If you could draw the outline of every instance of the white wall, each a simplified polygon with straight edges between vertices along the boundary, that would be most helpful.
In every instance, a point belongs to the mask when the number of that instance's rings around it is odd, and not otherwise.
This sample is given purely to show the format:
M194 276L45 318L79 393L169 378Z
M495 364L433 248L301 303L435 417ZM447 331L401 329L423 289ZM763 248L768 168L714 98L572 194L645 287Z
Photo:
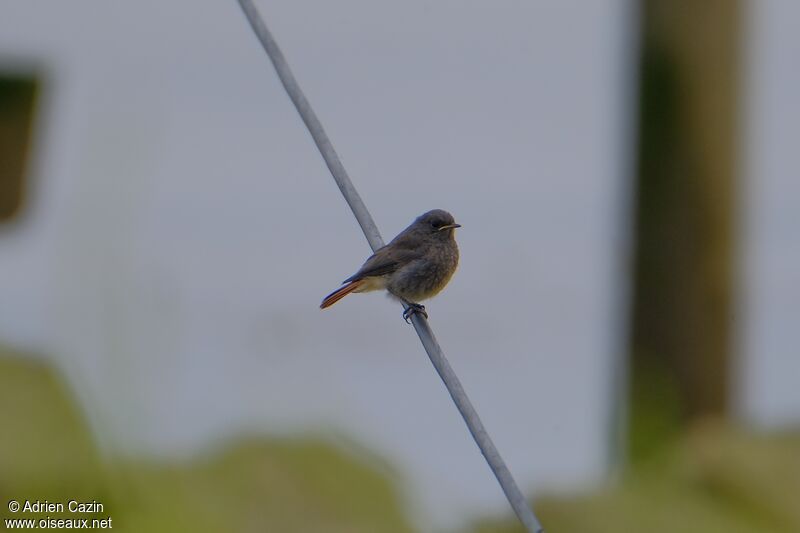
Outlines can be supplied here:
M795 23L800 16L800 4L787 0L771 0L749 4L746 29L748 37L745 86L746 122L743 156L745 166L742 201L744 244L742 258L743 302L741 349L739 376L742 394L738 401L744 419L763 429L800 425L800 278L800 115L797 96L800 92L800 71L797 67L797 59L800 55L800 38Z
M355 296L322 313L317 302L358 266L369 250L235 3L141 2L122 4L79 0L5 3L0 10L0 48L5 56L40 61L48 73L45 122L37 167L37 195L28 224L0 235L0 298L8 307L0 316L0 335L50 353L70 377L107 452L197 450L240 429L276 432L317 428L349 436L381 453L399 469L421 521L453 526L470 515L506 511L505 501L397 305L379 296ZM461 223L462 266L446 293L429 306L433 327L510 467L526 491L582 485L603 475L607 454L611 364L622 345L620 305L626 290L623 221L627 181L634 19L627 2L375 3L363 1L316 3L288 2L259 3L385 236L390 238L420 213L435 206L450 209Z

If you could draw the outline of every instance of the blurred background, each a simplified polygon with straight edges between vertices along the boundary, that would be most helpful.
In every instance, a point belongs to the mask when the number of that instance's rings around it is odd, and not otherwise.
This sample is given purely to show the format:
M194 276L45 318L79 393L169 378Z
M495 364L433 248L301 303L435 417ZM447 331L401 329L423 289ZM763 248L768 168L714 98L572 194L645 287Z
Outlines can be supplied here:
M257 2L387 241L428 208L447 208L459 221L460 269L443 295L428 304L434 330L496 444L549 531L800 532L800 352L800 178L800 87L799 3L784 1L429 2L262 2ZM519 531L505 499L397 304L377 295L355 296L324 312L317 305L365 260L370 250L236 2L108 2L4 1L0 14L0 519L38 517L7 511L8 500L99 500L116 528L125 531L244 531L311 532Z

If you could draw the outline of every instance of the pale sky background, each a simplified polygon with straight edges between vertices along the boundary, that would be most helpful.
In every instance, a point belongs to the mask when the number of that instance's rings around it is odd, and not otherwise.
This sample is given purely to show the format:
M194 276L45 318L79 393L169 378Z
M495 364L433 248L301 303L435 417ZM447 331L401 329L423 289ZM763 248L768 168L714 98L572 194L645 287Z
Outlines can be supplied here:
M0 232L0 335L0 339L51 355L71 379L106 453L178 454L201 451L238 432L318 432L367 446L394 466L418 523L452 528L486 512L505 513L507 504L399 307L379 295L354 296L323 312L318 301L360 265L370 250L235 2L138 2L132 5L83 0L68 2L9 2L0 7L0 65L36 65L47 75L32 202L24 224ZM630 2L350 2L257 2L387 241L428 208L445 208L457 216L462 265L448 289L428 306L434 330L502 454L526 493L582 487L602 479L606 466L613 361L624 350L629 177L632 161L636 16ZM799 260L796 244L798 183L796 154L798 81L791 65L800 44L786 20L790 3L768 2L753 22L751 57L759 83L749 81L746 165L748 194L747 325L743 330L742 413L767 427L798 420L796 332Z

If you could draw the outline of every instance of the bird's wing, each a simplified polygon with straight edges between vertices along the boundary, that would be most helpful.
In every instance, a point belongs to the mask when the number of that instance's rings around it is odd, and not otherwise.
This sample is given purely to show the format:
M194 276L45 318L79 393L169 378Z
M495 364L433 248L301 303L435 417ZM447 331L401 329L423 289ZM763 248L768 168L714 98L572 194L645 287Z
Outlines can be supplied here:
M342 283L346 283L362 279L366 277L373 277L386 275L396 271L399 267L420 256L420 251L407 248L400 248L388 245L377 250L362 266L356 273Z

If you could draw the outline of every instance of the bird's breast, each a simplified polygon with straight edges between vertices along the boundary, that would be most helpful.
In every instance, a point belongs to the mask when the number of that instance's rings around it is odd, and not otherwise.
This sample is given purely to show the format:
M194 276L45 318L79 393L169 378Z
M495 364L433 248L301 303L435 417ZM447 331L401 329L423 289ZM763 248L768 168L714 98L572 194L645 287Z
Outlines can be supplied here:
M447 284L452 277L457 267L458 261L458 250L454 242L452 246L444 246L433 248L426 253L422 258L413 261L390 276L386 288L392 293L411 302L418 302L432 297L439 293Z

